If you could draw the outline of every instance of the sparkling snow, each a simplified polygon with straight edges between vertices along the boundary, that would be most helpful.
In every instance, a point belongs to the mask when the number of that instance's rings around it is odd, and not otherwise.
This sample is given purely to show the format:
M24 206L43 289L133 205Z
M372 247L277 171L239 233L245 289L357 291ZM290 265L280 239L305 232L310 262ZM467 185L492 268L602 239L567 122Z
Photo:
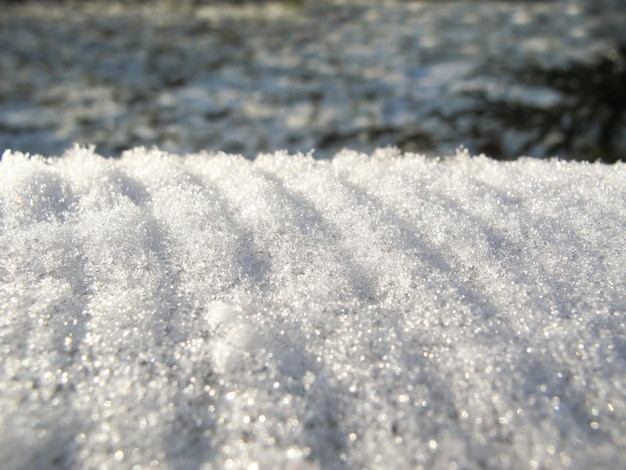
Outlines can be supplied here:
M383 149L370 156L345 151L327 162L300 155L263 155L253 161L229 154L172 155L137 148L118 159L105 159L84 148L75 148L61 158L45 159L7 152L0 163L0 455L3 468L303 468L616 468L626 455L626 163L612 166L524 159L506 164L462 153L437 160Z

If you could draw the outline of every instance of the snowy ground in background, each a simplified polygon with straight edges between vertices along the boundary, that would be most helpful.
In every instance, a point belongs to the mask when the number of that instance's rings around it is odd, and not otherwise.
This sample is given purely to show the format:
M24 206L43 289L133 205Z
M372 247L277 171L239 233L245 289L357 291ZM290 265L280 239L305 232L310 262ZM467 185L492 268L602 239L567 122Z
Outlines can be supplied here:
M504 99L505 107L532 106L533 116L566 102L572 115L590 106L547 86L516 83L520 69L535 63L553 67L600 57L623 62L616 50L616 41L625 41L626 7L622 0L490 1L311 1L233 5L215 4L196 7L184 1L147 2L142 5L105 2L36 3L4 8L0 21L0 152L5 148L56 156L76 142L97 145L100 153L113 156L132 146L156 144L167 151L183 153L209 149L254 156L259 152L283 149L306 152L315 147L317 157L328 157L345 147L368 151L390 144L409 150L440 155L451 152L461 144L494 157L527 155L546 157L566 138L575 141L569 153L580 158L594 158L599 122L609 111L594 103L580 128L566 134L558 129L578 117L563 113L541 138L532 136L539 124L520 131L506 130L498 120L491 120L470 93L483 93L491 99ZM623 128L616 141L626 149L626 132ZM484 140L502 141L492 149ZM599 90L581 90L581 94L590 95ZM573 73L570 79L584 81Z
M281 154L263 156L253 162L228 154L179 156L136 150L118 159L105 159L78 148L61 159L45 160L7 153L0 163L0 458L4 468L109 468L138 465L182 469L213 468L617 468L626 458L626 164L610 166L523 159L507 164L463 155L435 160L383 150L371 157L346 152L329 161Z

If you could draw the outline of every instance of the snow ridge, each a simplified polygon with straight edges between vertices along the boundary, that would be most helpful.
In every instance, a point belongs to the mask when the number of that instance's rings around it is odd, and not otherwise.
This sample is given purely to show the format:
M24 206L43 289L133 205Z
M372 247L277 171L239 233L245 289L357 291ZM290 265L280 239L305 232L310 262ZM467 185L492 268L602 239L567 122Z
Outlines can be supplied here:
M369 156L346 151L327 161L283 153L262 155L253 161L223 153L180 156L139 148L114 159L101 158L90 149L76 147L61 158L47 159L6 152L0 164L0 459L7 468L75 468L155 466L166 468L569 468L613 467L626 458L626 256L626 166L523 159L506 164L464 153L436 160L386 149Z

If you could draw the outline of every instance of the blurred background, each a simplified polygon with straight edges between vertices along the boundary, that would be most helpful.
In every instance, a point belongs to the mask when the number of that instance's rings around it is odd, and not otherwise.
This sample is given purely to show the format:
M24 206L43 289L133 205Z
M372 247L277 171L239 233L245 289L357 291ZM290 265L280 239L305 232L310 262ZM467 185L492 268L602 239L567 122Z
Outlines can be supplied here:
M97 153L113 157L134 146L156 146L170 152L225 151L253 158L260 153L285 149L291 152L313 152L316 158L329 158L344 147L367 152L385 145L428 155L448 155L459 146L500 159L512 159L522 155L611 162L626 159L626 0L471 1L329 0L239 1L31 1L0 1L0 148L56 156L75 143L96 145Z

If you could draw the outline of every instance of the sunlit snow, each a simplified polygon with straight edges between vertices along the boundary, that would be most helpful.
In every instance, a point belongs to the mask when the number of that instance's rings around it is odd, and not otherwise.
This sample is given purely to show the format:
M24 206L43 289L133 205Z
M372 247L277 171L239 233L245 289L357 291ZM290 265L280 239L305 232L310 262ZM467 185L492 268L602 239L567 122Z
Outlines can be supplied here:
M525 159L505 164L463 153L438 160L383 149L370 156L346 151L325 162L304 155L268 154L251 161L231 154L172 155L137 148L118 159L105 159L84 148L74 148L62 158L45 159L7 152L0 163L0 457L3 468L312 468L615 468L626 459L626 167Z

